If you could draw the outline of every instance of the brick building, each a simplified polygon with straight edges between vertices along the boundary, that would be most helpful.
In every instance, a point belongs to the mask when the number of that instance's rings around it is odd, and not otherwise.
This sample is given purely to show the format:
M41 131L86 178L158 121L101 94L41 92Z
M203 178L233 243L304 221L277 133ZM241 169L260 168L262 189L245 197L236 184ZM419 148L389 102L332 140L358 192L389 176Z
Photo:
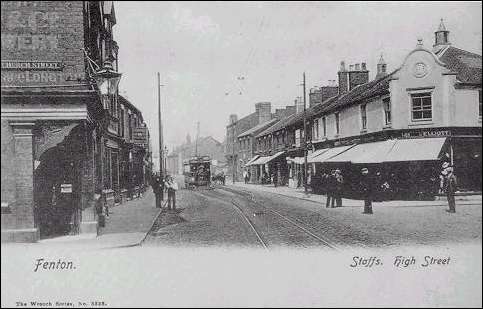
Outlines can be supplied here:
M113 39L112 28L117 22L112 1L3 1L1 16L2 34L1 57L2 62L1 73L1 165L2 241L35 241L40 237L50 237L58 235L97 232L96 194L110 189L120 191L119 180L119 164L122 160L120 135L124 128L119 117L123 105L132 110L132 104L121 103L112 87L102 100L95 79L102 70L117 71L118 46Z

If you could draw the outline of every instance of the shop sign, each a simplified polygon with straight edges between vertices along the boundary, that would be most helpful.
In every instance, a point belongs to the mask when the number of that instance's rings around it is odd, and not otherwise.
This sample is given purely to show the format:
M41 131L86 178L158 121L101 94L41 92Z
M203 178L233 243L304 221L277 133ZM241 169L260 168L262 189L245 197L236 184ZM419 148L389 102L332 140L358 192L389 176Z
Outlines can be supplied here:
M72 193L72 184L61 184L61 193Z
M451 131L449 130L437 130L435 131L419 131L403 132L401 133L401 137L405 138L420 137L447 137L451 136Z
M147 145L147 128L145 127L137 127L133 129L133 135L132 142L137 145L140 146L145 147L143 146Z

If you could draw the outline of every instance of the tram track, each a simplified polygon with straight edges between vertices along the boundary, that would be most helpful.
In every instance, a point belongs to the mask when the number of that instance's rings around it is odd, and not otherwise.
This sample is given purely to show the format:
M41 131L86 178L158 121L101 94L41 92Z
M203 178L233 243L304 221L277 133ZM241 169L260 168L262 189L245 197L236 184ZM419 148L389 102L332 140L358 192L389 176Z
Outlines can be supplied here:
M219 197L213 196L210 194L205 194L208 192L212 192L212 189L209 191L204 192L203 190L193 191L194 192L201 195L206 198L216 199L217 200L222 202L226 204L230 204L235 210L238 214L247 224L250 228L250 229L255 235L257 239L257 241L260 245L262 247L266 250L268 251L269 249L267 242L264 240L261 234L257 229L251 219L245 214L240 206L232 199L229 201L227 201Z
M336 244L324 237L311 231L316 230L304 222L296 218L292 218L277 211L269 208L264 205L256 200L255 196L252 192L244 190L236 190L230 189L223 187L218 187L218 189L237 194L245 198L262 209L266 212L270 213L295 227L300 231L314 239L323 245L330 248L334 250L341 250Z

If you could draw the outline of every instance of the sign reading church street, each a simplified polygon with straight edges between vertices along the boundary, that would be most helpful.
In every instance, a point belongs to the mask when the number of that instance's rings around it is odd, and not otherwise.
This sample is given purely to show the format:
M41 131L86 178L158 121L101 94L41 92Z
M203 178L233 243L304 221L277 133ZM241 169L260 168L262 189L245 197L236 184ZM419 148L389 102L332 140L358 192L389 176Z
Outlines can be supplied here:
M4 70L51 70L55 71L64 69L62 62L56 61L7 61L1 60L1 69Z

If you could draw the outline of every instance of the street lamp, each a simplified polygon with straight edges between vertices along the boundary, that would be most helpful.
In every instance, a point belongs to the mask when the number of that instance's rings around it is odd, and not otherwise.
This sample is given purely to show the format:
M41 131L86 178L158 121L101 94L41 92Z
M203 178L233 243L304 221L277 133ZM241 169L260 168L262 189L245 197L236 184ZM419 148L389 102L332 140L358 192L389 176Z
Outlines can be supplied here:
M118 87L122 74L115 71L114 70L110 61L105 61L104 65L102 68L95 72L94 76L93 76L97 86L99 92L101 96L103 101L103 105L104 109L108 109L106 105L108 96L116 94Z

